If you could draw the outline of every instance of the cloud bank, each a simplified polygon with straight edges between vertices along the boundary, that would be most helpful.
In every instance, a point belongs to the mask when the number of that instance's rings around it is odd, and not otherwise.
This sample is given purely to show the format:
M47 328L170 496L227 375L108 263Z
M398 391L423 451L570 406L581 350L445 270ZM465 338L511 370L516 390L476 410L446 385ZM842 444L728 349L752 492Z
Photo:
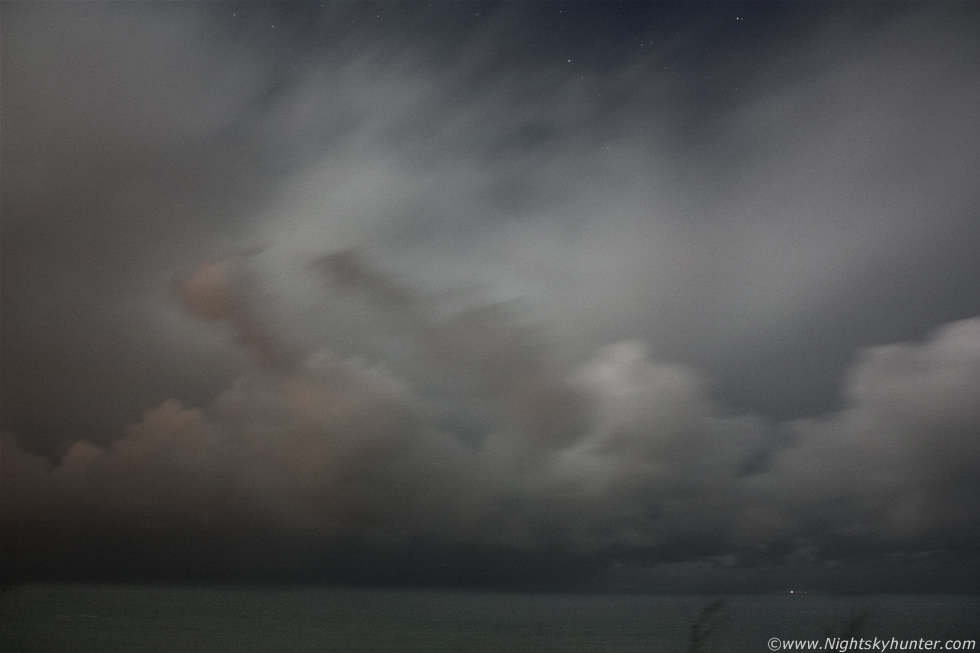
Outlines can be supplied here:
M298 577L335 553L365 577L373 564L438 570L441 559L494 570L541 568L557 575L614 562L635 575L646 564L731 572L778 565L857 565L855 556L965 556L976 567L976 316L980 315L979 115L977 8L974 4L487 3L355 3L2 4L1 325L4 557L70 569L109 565L228 574L264 560Z
M469 547L597 558L621 551L658 561L693 545L702 556L765 554L790 546L795 553L882 548L898 551L976 547L980 414L975 399L980 391L980 317L941 327L925 341L865 349L843 381L844 408L816 418L780 423L724 410L711 397L705 379L691 368L656 360L642 341L626 341L606 346L565 375L549 364L507 354L526 347L518 338L501 341L489 357L480 337L447 339L448 352L434 352L428 334L455 327L460 316L431 316L421 302L410 304L420 323L407 328L431 370L448 369L464 382L445 389L397 375L382 365L340 359L326 351L287 365L273 336L259 328L235 269L246 264L239 257L205 265L185 279L180 296L187 308L201 319L222 321L247 356L243 373L208 405L196 409L168 399L149 411L110 447L77 441L55 465L21 450L15 439L5 435L3 465L4 529L82 529L95 525L148 533L272 532L317 542L348 541L370 548ZM378 284L394 287L397 282L371 267L372 284L354 284L349 270L333 267L349 301L374 300ZM482 410L483 422L455 431L451 405L460 400ZM484 334L502 318L489 311L467 314L469 333ZM406 300L384 310L406 311Z

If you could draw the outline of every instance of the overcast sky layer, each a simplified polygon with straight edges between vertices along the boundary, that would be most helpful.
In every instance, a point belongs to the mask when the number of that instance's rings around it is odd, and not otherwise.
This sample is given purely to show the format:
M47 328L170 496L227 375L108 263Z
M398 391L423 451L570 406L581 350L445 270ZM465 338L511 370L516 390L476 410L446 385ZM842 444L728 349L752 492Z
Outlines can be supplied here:
M192 577L664 589L780 589L792 583L832 589L978 591L980 552L980 10L972 3L171 3L4 3L0 7L0 211L2 519L6 552L23 577L163 578Z

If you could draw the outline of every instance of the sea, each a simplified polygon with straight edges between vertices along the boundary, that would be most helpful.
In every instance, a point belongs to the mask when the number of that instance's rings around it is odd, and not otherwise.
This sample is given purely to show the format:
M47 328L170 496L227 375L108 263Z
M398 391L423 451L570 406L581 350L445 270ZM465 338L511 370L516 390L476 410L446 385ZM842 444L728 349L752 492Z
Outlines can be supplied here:
M980 596L769 594L722 596L517 593L403 589L357 589L341 587L286 587L107 585L19 585L0 589L0 651L97 651L101 652L250 651L570 651L759 652L773 650L769 640L820 639L842 635L884 639L980 639Z

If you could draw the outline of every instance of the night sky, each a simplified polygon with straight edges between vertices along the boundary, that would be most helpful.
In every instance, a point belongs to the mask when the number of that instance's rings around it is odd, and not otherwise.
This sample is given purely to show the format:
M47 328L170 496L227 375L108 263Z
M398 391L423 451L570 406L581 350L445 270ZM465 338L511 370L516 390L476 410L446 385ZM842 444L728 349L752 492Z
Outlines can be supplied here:
M655 591L980 591L980 5L973 3L350 2L18 3L0 4L0 203L0 425L2 432L2 580L324 582Z

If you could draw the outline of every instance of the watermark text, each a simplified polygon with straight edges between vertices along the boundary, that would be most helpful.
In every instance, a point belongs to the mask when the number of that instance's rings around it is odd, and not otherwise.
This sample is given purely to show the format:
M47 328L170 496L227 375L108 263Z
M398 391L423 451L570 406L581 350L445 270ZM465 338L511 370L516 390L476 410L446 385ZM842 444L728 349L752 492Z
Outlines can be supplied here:
M768 640L768 646L771 651L804 651L808 650L833 651L844 653L851 651L918 651L922 650L945 651L969 651L976 650L976 640L954 639L950 640L930 639L906 639L854 638L828 637L824 639L796 640L786 640L774 637Z

